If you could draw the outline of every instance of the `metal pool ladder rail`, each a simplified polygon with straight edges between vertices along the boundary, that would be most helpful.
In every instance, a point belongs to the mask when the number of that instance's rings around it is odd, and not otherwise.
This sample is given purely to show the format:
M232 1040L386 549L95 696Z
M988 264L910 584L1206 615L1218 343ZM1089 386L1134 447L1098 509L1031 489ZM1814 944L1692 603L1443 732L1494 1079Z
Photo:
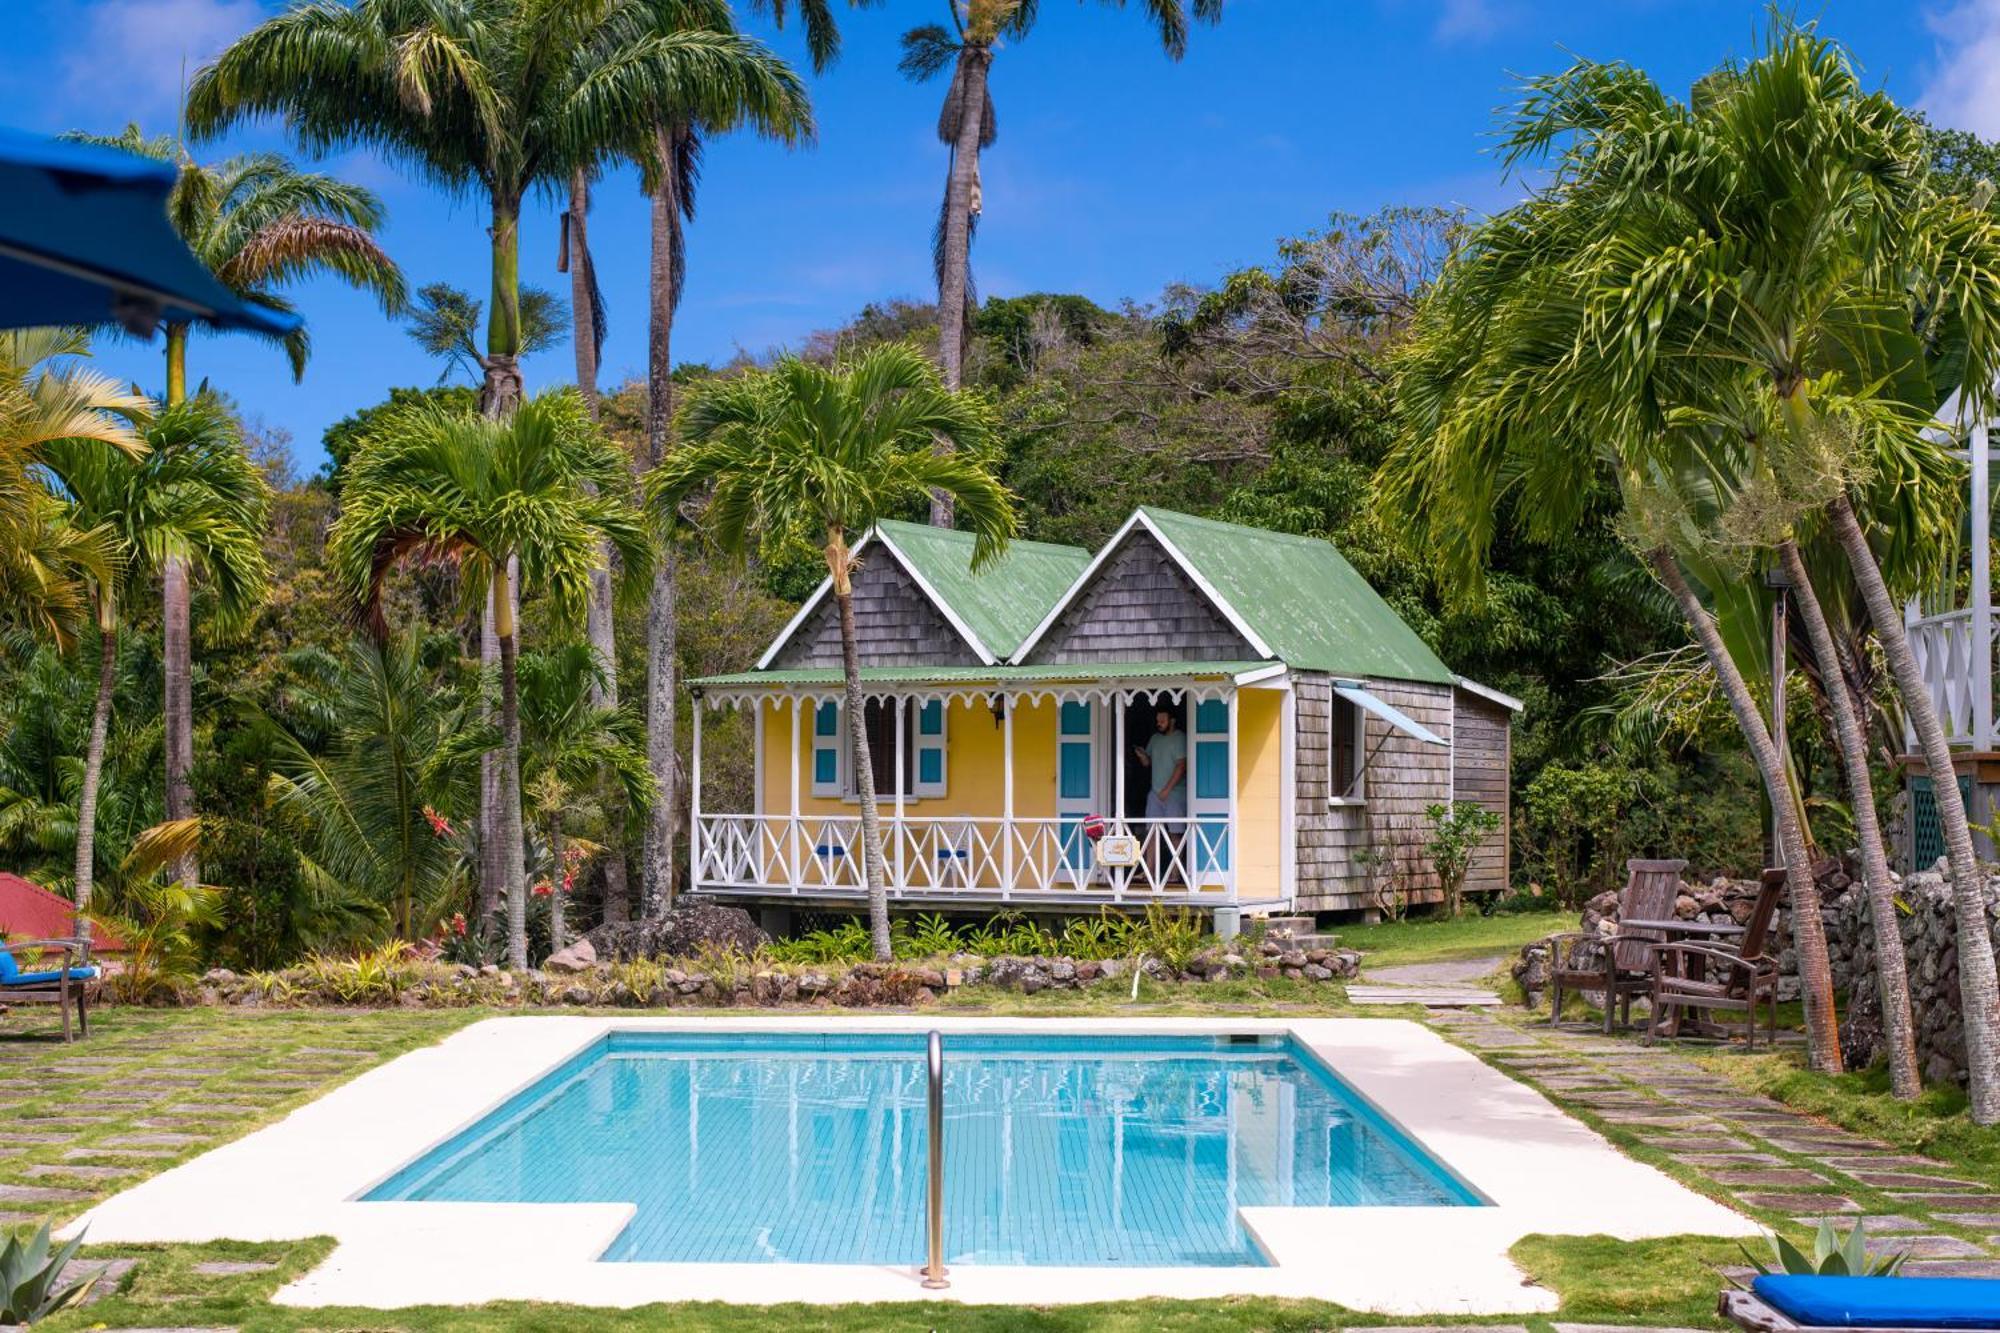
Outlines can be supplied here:
M934 1030L929 1033L927 1055L928 1085L928 1257L921 1286L927 1289L942 1289L949 1286L943 1261L943 1095L942 1040L940 1032Z

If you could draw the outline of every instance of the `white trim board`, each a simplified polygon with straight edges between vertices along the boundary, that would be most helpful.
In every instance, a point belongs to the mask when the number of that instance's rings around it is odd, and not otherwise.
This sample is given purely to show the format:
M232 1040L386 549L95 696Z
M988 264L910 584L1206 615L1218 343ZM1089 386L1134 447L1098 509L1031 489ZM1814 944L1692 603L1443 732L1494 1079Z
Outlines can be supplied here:
M1325 1299L1358 1311L1401 1316L1554 1312L1556 1294L1531 1284L1507 1253L1523 1235L1607 1234L1627 1241L1687 1234L1752 1237L1758 1226L1619 1151L1532 1090L1416 1022L1382 1019L1006 1019L914 1014L840 1018L839 1031L922 1033L958 1034L1061 1031L1099 1035L1290 1033L1490 1202L1482 1207L1244 1207L1239 1216L1273 1262L1268 1267L1082 1268L955 1264L947 1291L923 1292L914 1267L598 1262L634 1213L632 1204L360 1203L367 1190L613 1030L827 1032L823 1013L754 1017L549 1016L491 1018L369 1071L277 1122L104 1200L64 1230L106 1244L272 1241L331 1235L338 1245L323 1264L277 1291L279 1305L393 1308L528 1300L632 1309L651 1302L714 1300L738 1303L950 1300L973 1303L1065 1303L1242 1295ZM1547 1184L1576 1178L1593 1184L1582 1201Z
M1525 706L1524 701L1462 675L1454 676L1455 684L1466 691L1517 713L1524 711Z

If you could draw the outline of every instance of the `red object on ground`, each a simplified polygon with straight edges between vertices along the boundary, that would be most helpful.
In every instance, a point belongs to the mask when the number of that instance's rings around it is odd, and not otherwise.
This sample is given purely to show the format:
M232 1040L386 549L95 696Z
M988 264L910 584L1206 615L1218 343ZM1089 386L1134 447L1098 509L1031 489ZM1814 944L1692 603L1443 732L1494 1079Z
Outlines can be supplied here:
M57 894L16 875L0 871L0 935L15 941L72 938L73 903ZM96 923L90 923L93 952L118 953L126 948L123 940Z

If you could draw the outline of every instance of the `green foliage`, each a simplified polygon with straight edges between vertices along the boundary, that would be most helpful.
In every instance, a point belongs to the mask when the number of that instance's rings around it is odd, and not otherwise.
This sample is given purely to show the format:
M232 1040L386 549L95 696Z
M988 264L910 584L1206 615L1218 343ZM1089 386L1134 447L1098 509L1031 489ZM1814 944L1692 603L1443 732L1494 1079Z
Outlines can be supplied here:
M1870 1256L1867 1250L1864 1222L1857 1220L1844 1236L1837 1235L1831 1218L1823 1217L1819 1220L1811 1252L1804 1251L1781 1235L1769 1232L1766 1237L1773 1257L1769 1266L1746 1248L1742 1251L1759 1273L1831 1276L1895 1276L1909 1256L1907 1251Z
M120 999L133 1004L175 998L192 985L203 966L199 943L202 931L218 924L220 892L213 887L178 883L164 884L137 877L122 891L120 908L92 915L127 943L122 969L110 977L108 985Z
M364 440L381 429L387 420L425 403L455 414L469 414L477 409L477 393L473 389L458 385L441 385L427 388L393 387L383 402L358 409L328 426L322 437L322 445L329 459L326 469L328 476L337 483L354 452Z
M83 1243L83 1232L51 1252L51 1228L44 1222L28 1239L10 1236L0 1242L0 1324L31 1325L82 1303L98 1279L93 1276L59 1289L55 1284L64 1267L73 1259Z
M485 372L487 358L479 350L483 304L461 289L440 281L418 288L416 308L409 315L409 334L422 350L445 363L438 382L443 387L454 373L462 373L476 380ZM569 334L570 313L567 304L549 290L525 284L518 290L520 357L537 353L564 340Z
M1425 849L1443 889L1449 915L1456 916L1460 909L1463 884L1475 852L1502 824L1501 815L1474 802L1456 801L1449 803L1432 803L1426 807L1425 816L1428 827Z

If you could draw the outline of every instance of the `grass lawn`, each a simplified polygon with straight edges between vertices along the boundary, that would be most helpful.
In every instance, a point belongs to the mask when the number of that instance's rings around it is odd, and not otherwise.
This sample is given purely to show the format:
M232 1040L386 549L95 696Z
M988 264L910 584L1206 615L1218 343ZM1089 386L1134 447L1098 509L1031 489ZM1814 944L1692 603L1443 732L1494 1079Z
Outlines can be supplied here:
M18 1037L24 1030L49 1031L40 1014L0 1018L0 1186L0 1222L19 1233L43 1218L67 1219L97 1199L277 1118L364 1069L489 1016L491 1010L111 1010L104 1011L89 1041L70 1046ZM944 1304L769 1308L687 1304L623 1311L521 1305L404 1310L293 1310L269 1302L275 1289L324 1260L333 1242L322 1239L283 1243L88 1247L85 1258L134 1260L92 1305L42 1324L53 1333L104 1327L203 1327L263 1330L706 1329L1303 1330L1397 1321L1351 1314L1326 1304L1269 1300L1155 1301L1072 1307L962 1307ZM1525 1269L1564 1297L1563 1320L1710 1327L1717 1266L1735 1257L1733 1245L1714 1242L1623 1244L1600 1237L1525 1239L1514 1253ZM1282 983L1246 983L1171 990L1147 982L1136 1005L1127 992L959 993L939 1010L1043 1015L1344 1012L1335 988ZM1532 937L1517 918L1440 925L1455 952L1497 948L1499 939ZM62 1197L29 1202L21 1189L65 1191ZM1403 956L1424 956L1403 925ZM1523 1324L1521 1315L1451 1322ZM217 1264L262 1266L252 1271L200 1271ZM1535 1333L1549 1333L1546 1320L1527 1319ZM718 1017L744 1017L743 1010L715 1010Z
M1332 927L1341 945L1363 952L1363 969L1421 963L1456 961L1492 955L1513 955L1521 946L1576 926L1573 913L1531 912L1486 916L1469 911L1455 920L1418 918L1367 925Z

